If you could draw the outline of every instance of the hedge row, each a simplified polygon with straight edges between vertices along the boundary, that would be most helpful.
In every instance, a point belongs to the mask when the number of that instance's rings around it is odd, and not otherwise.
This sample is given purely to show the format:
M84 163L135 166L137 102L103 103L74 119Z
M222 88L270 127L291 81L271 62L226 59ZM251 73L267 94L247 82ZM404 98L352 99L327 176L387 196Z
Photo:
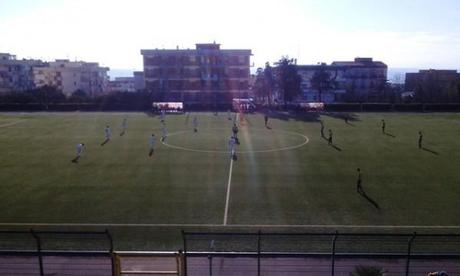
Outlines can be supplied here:
M460 103L442 104L399 104L365 103L361 104L357 103L339 103L335 104L325 104L325 111L338 112L422 112L460 112ZM0 111L147 111L151 110L150 106L143 105L139 104L135 105L111 104L74 104L70 103L54 104L50 104L47 106L40 104L0 104ZM230 104L208 105L204 104L184 104L184 111L213 111L217 110L221 111L225 111L232 108ZM295 105L290 107L295 109ZM284 106L278 106L281 108Z

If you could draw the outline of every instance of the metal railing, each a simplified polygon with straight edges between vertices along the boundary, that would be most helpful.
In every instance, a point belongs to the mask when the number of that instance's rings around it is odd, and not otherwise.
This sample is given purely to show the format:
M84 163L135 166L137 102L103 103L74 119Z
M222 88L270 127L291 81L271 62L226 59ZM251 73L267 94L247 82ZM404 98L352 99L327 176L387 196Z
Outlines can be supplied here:
M213 273L212 257L226 258L242 257L247 258L256 258L256 269L257 275L261 275L262 268L261 260L265 258L330 258L330 275L334 276L336 269L336 259L381 259L385 260L392 259L405 259L405 276L409 275L411 268L411 260L420 259L460 259L460 234L423 234L411 233L405 234L363 233L267 233L259 231L254 233L242 232L182 232L184 253L184 271L187 276L187 262L188 258L200 256L207 256L209 260L209 276Z

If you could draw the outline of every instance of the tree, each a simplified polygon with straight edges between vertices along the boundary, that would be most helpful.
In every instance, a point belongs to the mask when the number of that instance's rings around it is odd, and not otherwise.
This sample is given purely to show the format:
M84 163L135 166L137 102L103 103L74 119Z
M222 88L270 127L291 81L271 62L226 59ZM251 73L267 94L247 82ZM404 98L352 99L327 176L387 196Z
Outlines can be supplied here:
M38 103L42 104L45 108L46 109L48 109L48 105L52 103L60 103L65 102L66 98L65 95L54 87L45 85L45 86L39 88L32 91L37 99Z
M72 94L68 99L69 102L76 103L90 102L91 100L91 99L87 94L86 92L80 89L79 89L72 93Z
M297 66L294 64L293 59L288 59L288 57L282 57L276 64L276 83L279 90L283 99L283 100L286 107L288 102L292 102L297 96L301 94L301 86L300 88L301 80L301 76L297 72Z
M265 65L264 71L263 72L265 84L265 89L266 95L268 102L269 107L271 106L271 102L273 97L273 93L272 93L276 85L276 83L274 75L272 68L269 63L270 62L266 62Z
M336 70L335 76L331 76L331 75L327 70L327 66L325 63L321 63L318 70L313 75L311 80L311 84L314 89L318 90L319 102L322 102L322 95L323 91L327 91L331 89L335 88L336 85L335 80L337 76L337 72Z
M262 102L265 102L264 99L266 95L266 85L264 75L264 70L261 68L257 68L256 74L255 75L255 79L253 88L256 99L258 99L260 102L260 98Z

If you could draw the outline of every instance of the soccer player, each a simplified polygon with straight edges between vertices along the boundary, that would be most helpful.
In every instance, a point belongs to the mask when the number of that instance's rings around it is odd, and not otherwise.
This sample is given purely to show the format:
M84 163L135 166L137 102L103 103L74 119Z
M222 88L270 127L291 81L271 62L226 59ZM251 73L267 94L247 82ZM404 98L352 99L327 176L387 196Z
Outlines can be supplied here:
M123 136L125 133L127 129L127 118L125 118L127 117L123 118L122 125L122 133L121 131L120 136Z
M230 156L231 159L235 159L236 153L235 154L235 149L236 141L234 136L231 136L228 143L229 146Z
M164 142L167 136L167 131L166 126L167 125L163 124L161 130L162 135L161 140L161 142Z
M111 130L109 125L107 125L104 131L105 133L105 140L102 144L101 142L101 146L103 146L110 141L111 137Z
M153 154L154 152L155 142L156 144L156 139L154 134L153 133L149 139L149 144L150 148L149 152L149 156L150 158Z
M230 109L228 109L227 112L227 116L228 120L232 120L231 115Z
M331 129L329 129L329 131L328 144L331 145L333 144L333 134Z
M264 115L265 127L268 127L268 119L269 119L267 114Z
M418 147L420 149L422 148L423 136L422 132L420 130L419 132Z
M362 176L360 168L357 168L358 175L357 184L357 191L358 193L363 194L364 192L362 186Z
M234 137L237 139L237 135L239 130L236 124L233 124L232 130L233 136Z
M193 118L194 133L195 131L195 133L198 132L198 120L196 116Z
M386 124L384 119L381 120L382 124L381 127L382 129L382 133L385 134L385 132Z
M77 145L76 150L76 154L77 154L75 158L71 161L74 163L78 163L78 161L80 158L83 152L83 149L85 145L84 143L80 143L78 144Z
M166 113L165 109L162 109L161 112L160 119L163 124L165 120Z
M320 129L321 133L321 137L325 137L324 132L324 124L322 120L320 120L321 130Z

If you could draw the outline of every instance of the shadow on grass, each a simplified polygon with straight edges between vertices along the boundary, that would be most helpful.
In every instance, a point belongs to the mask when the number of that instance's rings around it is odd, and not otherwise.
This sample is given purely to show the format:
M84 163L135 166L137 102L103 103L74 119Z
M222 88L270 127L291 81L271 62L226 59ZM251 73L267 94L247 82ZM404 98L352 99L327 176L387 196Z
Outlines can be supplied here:
M384 132L383 134L390 137L395 138L396 138L396 136L390 133Z
M427 152L431 153L435 155L439 155L439 153L433 150L429 149L425 147L422 147L421 149Z
M330 144L330 146L334 148L334 149L338 151L342 151L342 149L336 145L334 144Z
M156 117L156 114L154 112L148 111L143 112L149 117Z
M374 200L370 197L363 191L362 192L358 193L362 196L377 209L380 210L380 207L375 200Z
M350 126L355 127L355 125L351 123L347 120L346 119L345 123Z
M187 111L185 121L185 125L188 125L190 116L190 113L188 112Z
M120 136L124 136L125 132L126 131L122 131L120 134Z
M349 122L355 122L360 121L359 117L355 113L339 112L324 112L323 115L338 119L342 119L343 120L349 125L355 126Z
M111 139L108 139L104 140L101 144L101 146L103 146L107 144L110 140Z
M292 120L308 122L319 122L320 113L316 112L305 112L283 111L272 111L267 110L259 112L262 114L270 117L268 118L272 118L287 121Z

